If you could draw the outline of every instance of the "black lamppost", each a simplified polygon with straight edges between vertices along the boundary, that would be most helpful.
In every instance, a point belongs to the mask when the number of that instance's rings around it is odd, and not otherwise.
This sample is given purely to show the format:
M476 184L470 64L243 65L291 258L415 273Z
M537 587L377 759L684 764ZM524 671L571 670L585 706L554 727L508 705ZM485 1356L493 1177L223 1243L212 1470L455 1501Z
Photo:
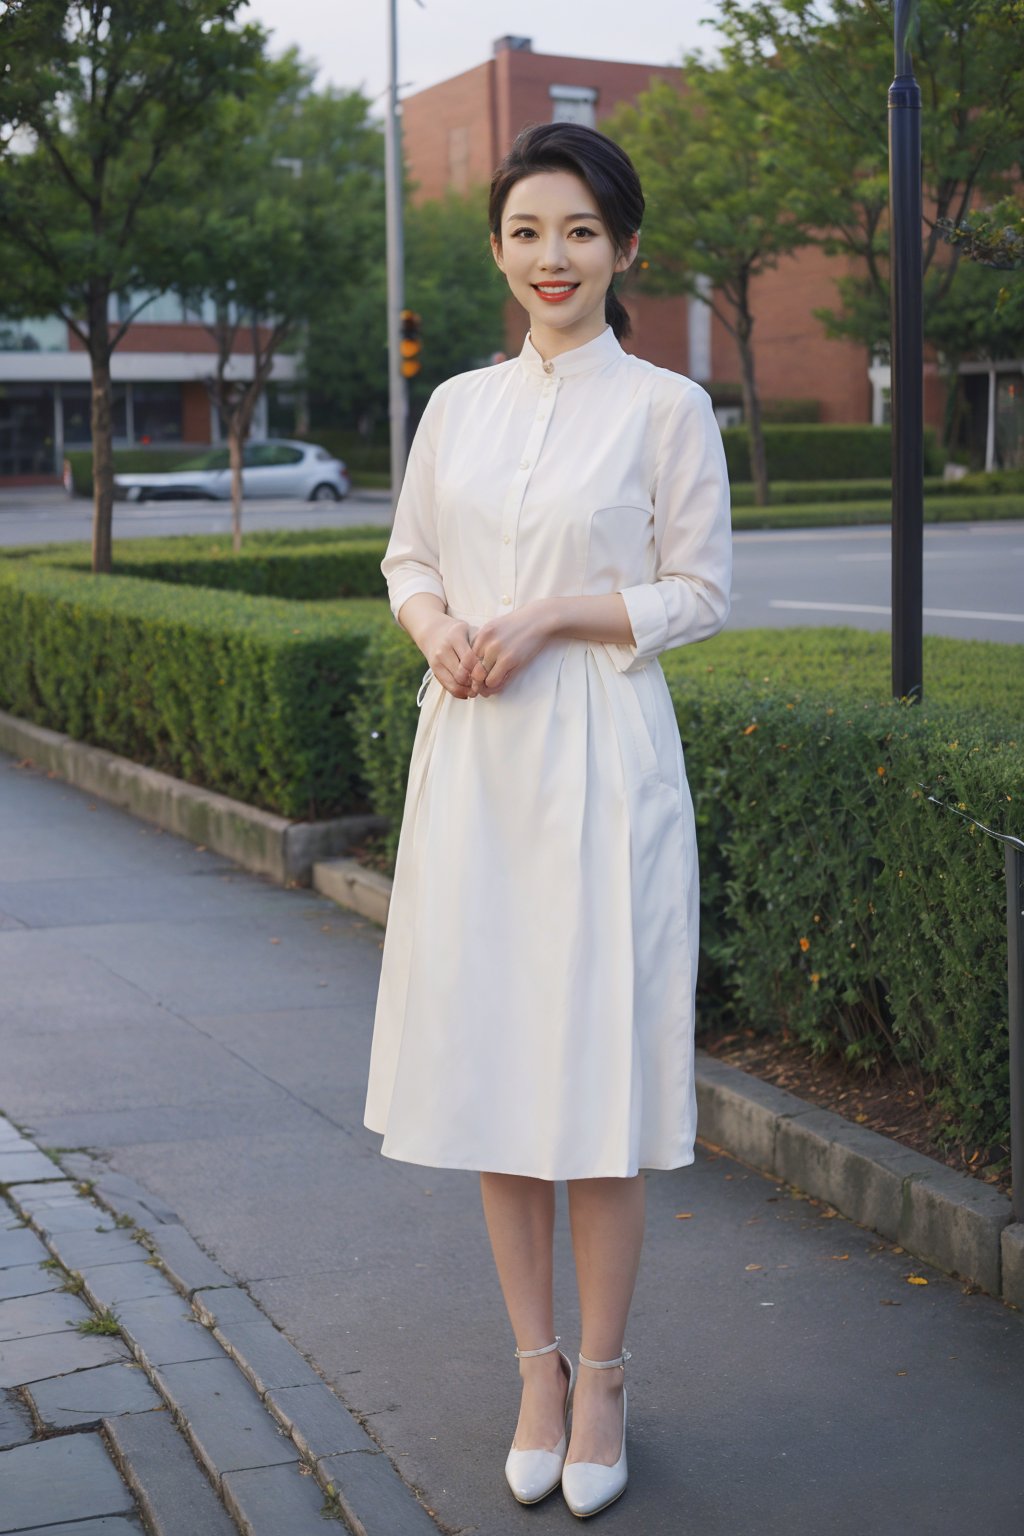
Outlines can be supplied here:
M892 691L896 698L922 699L923 548L923 399L922 218L920 126L921 93L913 74L907 39L914 12L914 0L896 0L894 26L894 79L888 94L891 255L891 406L893 445L892 543Z

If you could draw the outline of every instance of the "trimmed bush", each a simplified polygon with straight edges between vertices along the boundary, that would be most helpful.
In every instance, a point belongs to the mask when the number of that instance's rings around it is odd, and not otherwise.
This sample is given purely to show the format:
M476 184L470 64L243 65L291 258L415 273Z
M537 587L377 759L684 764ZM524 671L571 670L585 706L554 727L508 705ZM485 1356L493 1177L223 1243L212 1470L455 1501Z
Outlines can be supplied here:
M662 657L683 739L701 849L701 1005L705 1019L716 1012L769 1033L785 1025L819 1054L840 1054L852 1068L894 1059L914 1064L937 1084L933 1097L949 1117L948 1137L998 1148L1009 1135L1003 862L1000 848L926 801L918 782L997 829L1021 831L1024 796L1024 647L925 637L926 704L913 707L888 700L888 636L841 630L731 632ZM387 848L394 857L417 718L415 695L426 664L409 639L394 624L371 637L365 654L364 687L354 713L357 749L375 810L392 818Z
M354 747L350 709L368 636L393 619L385 603L373 599L319 606L107 576L95 576L0 560L0 706L20 716L246 802L292 818L319 818L365 807L365 789Z
M836 479L888 479L891 475L891 430L888 426L794 424L765 426L764 432L769 479L802 481L820 479L825 466ZM746 427L729 427L722 432L731 481L751 481L749 442ZM934 431L925 430L925 474L941 475L943 456Z

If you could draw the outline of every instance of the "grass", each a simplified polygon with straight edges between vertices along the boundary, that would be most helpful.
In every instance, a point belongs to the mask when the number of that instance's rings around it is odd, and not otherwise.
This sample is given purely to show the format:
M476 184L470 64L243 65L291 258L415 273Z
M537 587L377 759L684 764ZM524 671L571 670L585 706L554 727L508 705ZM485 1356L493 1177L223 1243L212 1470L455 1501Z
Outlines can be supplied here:
M79 1333L85 1335L115 1336L121 1334L121 1326L115 1313L107 1310L94 1317L80 1321L76 1326Z

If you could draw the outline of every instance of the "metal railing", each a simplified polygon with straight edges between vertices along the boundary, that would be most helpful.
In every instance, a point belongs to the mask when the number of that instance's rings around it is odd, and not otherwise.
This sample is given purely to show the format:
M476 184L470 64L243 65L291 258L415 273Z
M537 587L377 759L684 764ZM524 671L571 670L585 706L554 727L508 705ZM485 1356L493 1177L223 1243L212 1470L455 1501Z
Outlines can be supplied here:
M1008 989L1012 1204L1015 1221L1024 1221L1024 841L1011 835L994 831L956 807L935 797L924 784L918 784L929 802L955 815L1004 846L1006 878L1007 915Z

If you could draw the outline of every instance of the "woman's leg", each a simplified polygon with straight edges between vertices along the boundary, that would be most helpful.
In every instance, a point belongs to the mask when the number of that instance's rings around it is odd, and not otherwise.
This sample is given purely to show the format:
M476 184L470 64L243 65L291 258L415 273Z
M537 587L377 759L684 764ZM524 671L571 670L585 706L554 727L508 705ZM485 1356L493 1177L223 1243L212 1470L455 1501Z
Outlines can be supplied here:
M568 1185L570 1222L576 1264L582 1324L581 1352L592 1359L607 1360L622 1352L626 1323L640 1260L645 1218L645 1185L642 1173L630 1178L602 1178L571 1180ZM567 1462L586 1461L614 1465L621 1449L623 1371L618 1368L599 1370L580 1364L574 1396L573 1427Z
M554 1185L550 1181L508 1174L481 1173L481 1196L496 1267L518 1349L538 1349L554 1340L552 1259L554 1212ZM563 1432L567 1382L557 1350L548 1354L518 1361L523 1387L521 1409L513 1444L515 1449L554 1449Z

